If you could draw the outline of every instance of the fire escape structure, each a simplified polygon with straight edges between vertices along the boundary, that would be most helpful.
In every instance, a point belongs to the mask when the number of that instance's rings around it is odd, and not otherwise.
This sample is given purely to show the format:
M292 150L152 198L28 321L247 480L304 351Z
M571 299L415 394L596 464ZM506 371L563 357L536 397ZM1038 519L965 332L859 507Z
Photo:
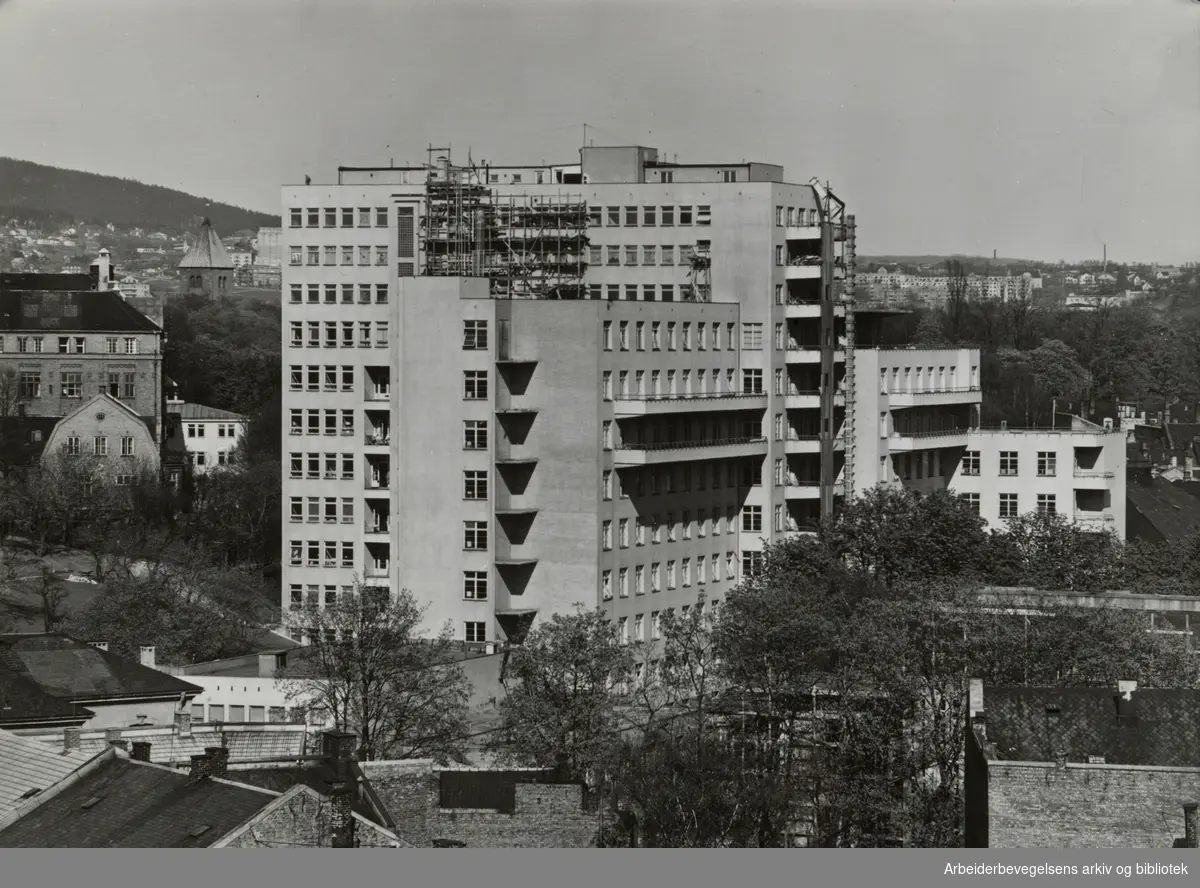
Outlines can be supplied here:
M588 213L586 201L579 195L510 194L497 196L487 184L490 175L487 167L455 167L444 157L440 167L431 168L426 187L425 210L420 224L425 276L488 277L491 295L496 298L549 299L583 299L583 277L586 270Z

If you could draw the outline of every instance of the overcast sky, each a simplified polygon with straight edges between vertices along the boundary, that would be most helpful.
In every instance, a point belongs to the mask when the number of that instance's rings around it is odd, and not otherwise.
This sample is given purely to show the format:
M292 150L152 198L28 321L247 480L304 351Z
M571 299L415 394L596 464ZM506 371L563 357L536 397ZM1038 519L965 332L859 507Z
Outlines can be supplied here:
M788 181L828 180L857 215L861 253L965 253L1070 260L1099 256L1106 241L1110 259L1200 260L1200 4L1186 0L956 0L847 0L769 4L755 0L604 2L365 2L361 0L0 0L0 155L127 177L276 213L281 183L333 180L336 166L423 162L428 142L498 163L577 161L585 122L595 144L649 144L684 163L749 159L784 164Z

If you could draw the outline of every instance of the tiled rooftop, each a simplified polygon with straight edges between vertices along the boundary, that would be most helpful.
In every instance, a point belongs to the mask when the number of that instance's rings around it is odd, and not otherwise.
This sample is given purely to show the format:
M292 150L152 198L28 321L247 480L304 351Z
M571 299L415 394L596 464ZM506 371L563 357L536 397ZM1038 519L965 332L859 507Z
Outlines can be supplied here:
M203 269L232 269L234 266L223 244L213 229L209 219L205 218L194 241L178 265L180 269L192 268Z
M257 814L278 796L273 793L210 778L193 784L187 774L121 758L107 761L0 832L0 847L57 848L200 848L209 846Z
M33 794L46 789L58 782L91 760L92 756L79 751L68 753L54 750L41 743L0 729L0 821Z

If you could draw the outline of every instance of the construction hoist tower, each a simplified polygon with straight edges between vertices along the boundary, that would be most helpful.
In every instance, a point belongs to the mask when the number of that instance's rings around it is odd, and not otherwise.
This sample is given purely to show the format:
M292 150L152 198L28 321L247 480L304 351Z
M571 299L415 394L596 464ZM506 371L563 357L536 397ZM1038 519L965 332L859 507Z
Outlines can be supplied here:
M847 500L854 496L855 441L855 322L856 227L854 214L845 217L843 253L844 265L844 277L841 300L845 317L845 406L843 488L844 495Z
M843 490L852 489L852 471L854 452L853 429L853 351L850 336L839 337L836 307L842 304L842 293L847 267L843 254L847 236L847 222L853 219L845 214L845 205L828 187L815 178L809 182L816 198L820 220L821 264L820 299L820 362L821 374L820 397L820 515L823 523L833 517L838 474L835 459L838 441L842 441L843 465ZM836 355L841 350L845 357L845 420L840 429L837 424L837 405L839 390Z

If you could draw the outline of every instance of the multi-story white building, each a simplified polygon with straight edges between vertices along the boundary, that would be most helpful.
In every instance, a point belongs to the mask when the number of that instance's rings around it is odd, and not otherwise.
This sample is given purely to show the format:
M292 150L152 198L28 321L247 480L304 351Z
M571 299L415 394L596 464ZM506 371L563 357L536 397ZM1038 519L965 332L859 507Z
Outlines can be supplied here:
M181 436L186 458L196 474L203 474L213 469L227 464L245 433L247 426L247 418L239 414L198 404L174 400L167 402L168 412L175 416L177 433Z
M990 527L999 527L1005 519L1035 511L1059 514L1090 530L1109 530L1124 540L1126 505L1125 434L1108 420L1101 426L1072 416L1061 429L974 429L967 434L967 446L950 479L950 488L971 502Z
M653 640L661 613L694 606L701 592L713 603L760 562L764 545L815 527L840 498L889 479L944 487L961 456L979 400L979 353L856 350L855 337L876 341L881 314L854 311L854 222L839 200L817 184L788 184L781 167L757 163L683 165L660 162L653 148L585 148L577 165L456 168L447 161L418 167L341 168L336 183L284 186L284 607L338 598L359 581L372 588L410 589L425 606L430 629L449 623L459 639L482 644L519 637L533 621L580 604L604 608L627 637Z

